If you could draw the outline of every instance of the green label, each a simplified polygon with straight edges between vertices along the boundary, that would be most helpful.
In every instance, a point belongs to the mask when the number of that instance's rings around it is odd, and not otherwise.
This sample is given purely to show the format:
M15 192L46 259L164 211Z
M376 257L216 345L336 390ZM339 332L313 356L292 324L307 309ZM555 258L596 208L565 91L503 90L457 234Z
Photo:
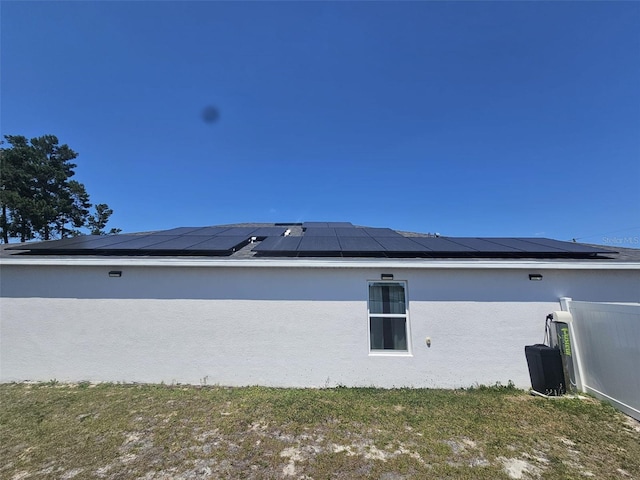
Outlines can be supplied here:
M571 346L570 342L569 331L567 327L562 327L561 330L561 342L563 349L564 354L567 356L571 356Z

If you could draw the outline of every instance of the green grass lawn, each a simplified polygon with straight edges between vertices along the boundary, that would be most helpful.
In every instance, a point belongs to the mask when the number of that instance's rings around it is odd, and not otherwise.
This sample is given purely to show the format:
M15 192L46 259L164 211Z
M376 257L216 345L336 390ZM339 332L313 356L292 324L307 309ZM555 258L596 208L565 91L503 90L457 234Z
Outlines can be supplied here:
M258 387L238 388L100 384L96 385L0 384L0 479L50 478L161 479L216 478L261 479L338 479L369 478L389 480L411 478L421 479L460 478L476 479L525 478L564 479L640 478L640 425L593 398L545 400L515 389L500 387L452 390L342 388L332 389L274 389Z

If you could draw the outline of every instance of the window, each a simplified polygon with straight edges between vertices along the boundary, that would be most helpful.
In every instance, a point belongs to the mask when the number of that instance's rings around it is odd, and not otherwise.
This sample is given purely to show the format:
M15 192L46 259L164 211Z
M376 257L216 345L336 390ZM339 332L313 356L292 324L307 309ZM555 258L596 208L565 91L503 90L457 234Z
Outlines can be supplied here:
M405 286L404 282L370 282L369 287L369 309L370 351L375 352L408 352L407 317Z

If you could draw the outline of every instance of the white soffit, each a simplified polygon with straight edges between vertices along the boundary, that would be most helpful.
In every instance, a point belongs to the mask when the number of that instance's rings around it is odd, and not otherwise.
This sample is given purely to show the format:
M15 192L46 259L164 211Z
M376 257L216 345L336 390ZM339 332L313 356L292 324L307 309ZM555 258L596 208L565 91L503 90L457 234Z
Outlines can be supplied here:
M445 260L423 259L307 259L222 259L200 258L135 258L113 257L71 258L41 258L2 258L0 265L14 266L103 266L170 267L239 268L329 268L342 269L347 268L386 269L504 269L587 270L640 270L640 262L626 262L583 260L561 261L535 260Z

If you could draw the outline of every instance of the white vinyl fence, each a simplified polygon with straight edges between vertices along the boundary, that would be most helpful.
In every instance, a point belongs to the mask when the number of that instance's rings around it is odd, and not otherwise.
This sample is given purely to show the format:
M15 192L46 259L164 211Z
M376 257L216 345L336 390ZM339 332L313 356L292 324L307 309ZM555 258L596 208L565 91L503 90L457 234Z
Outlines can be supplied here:
M572 342L574 349L574 363L578 376L578 388L612 404L625 413L640 420L640 304L583 302L565 298L561 300L563 310L570 312L572 319Z

